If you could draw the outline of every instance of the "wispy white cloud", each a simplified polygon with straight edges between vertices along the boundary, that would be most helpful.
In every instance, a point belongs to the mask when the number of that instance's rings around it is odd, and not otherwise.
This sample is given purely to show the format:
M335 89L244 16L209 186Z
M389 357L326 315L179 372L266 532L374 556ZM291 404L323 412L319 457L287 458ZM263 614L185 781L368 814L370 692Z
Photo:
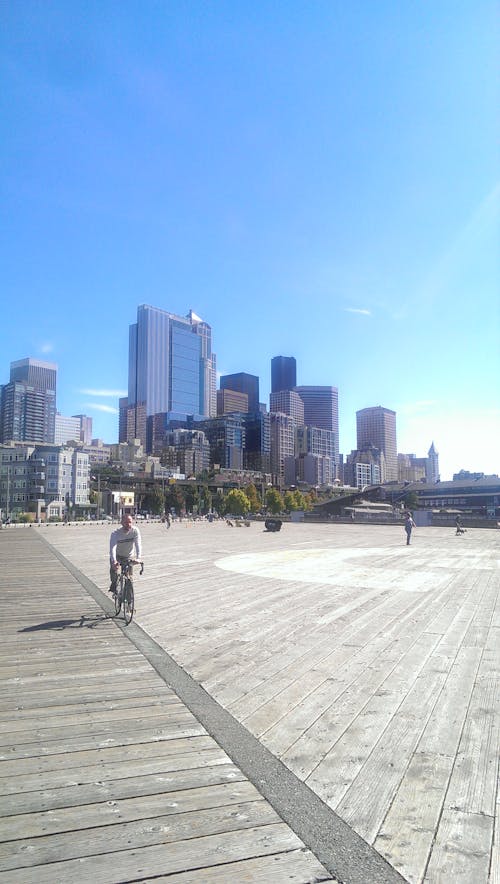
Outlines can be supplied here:
M361 308L344 308L344 311L356 314L371 316L372 314L370 310L369 309Z
M78 391L84 395L103 397L123 397L127 396L127 391L125 390L94 389L82 389Z
M94 410L111 414L117 414L119 413L118 409L112 406L107 405L100 403L85 403L83 407L90 410Z
M54 345L50 342L45 342L40 345L39 350L41 353L46 354L53 352L54 348Z

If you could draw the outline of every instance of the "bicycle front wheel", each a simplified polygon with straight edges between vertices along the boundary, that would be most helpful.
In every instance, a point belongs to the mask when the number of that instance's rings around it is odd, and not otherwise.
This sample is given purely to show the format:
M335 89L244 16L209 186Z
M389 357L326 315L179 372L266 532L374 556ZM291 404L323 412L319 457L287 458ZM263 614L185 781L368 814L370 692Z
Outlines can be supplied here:
M116 592L114 596L115 610L116 617L120 612L122 604L123 592L123 578L124 577L120 576L116 584Z
M132 619L134 611L134 591L132 582L128 579L126 579L124 588L122 605L123 603L123 611L125 622L128 626Z

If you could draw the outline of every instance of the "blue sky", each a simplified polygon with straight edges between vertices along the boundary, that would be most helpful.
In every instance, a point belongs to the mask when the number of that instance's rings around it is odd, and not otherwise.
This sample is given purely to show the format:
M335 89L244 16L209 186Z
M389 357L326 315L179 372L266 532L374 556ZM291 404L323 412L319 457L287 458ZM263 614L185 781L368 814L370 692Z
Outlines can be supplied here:
M272 356L295 355L299 384L329 384L339 387L340 449L346 454L356 445L355 410L378 404L397 410L398 450L424 456L433 440L439 453L442 479L461 468L500 473L499 234L497 12L494 1L444 0L434 3L288 0L284 2L155 2L32 2L0 5L0 144L2 320L0 326L0 383L8 380L10 361L30 356L58 363L58 408L63 414L88 413L94 418L94 435L114 442L117 437L117 397L127 389L128 325L135 321L137 306L145 302L184 316L191 308L211 325L219 373L246 371L260 376L261 400L268 402Z

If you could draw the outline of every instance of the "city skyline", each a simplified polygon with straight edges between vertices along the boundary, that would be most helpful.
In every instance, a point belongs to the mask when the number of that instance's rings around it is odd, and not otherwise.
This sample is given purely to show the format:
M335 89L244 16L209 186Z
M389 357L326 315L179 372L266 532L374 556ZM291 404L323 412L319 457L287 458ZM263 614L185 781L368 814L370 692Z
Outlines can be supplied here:
M497 249L499 187L497 182L495 4L482 0L473 7L445 1L437 7L362 7L334 2L292 3L284 13L269 3L207 6L176 3L145 10L127 2L106 10L76 1L69 6L57 0L47 9L29 1L0 9L0 59L3 87L0 185L5 220L0 250L4 296L0 329L1 383L7 383L10 362L30 357L59 364L57 406L60 413L91 415L96 438L118 439L118 398L127 394L128 329L140 304L151 304L182 317L191 309L211 326L219 376L244 372L260 377L260 400L269 404L272 357L295 357L299 386L336 386L339 392L339 444L344 457L356 446L356 411L377 405L396 411L398 451L424 456L434 441L444 480L461 469L499 474L499 279Z

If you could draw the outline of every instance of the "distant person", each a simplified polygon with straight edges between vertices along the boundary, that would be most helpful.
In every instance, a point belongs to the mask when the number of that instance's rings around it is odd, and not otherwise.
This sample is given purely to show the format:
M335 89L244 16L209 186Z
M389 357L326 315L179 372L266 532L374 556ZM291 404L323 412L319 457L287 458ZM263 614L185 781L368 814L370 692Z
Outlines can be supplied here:
M405 520L404 525L404 529L406 534L407 539L405 544L410 545L411 538L411 534L414 527L416 527L415 523L410 513L408 513Z
M466 532L466 529L463 528L460 517L458 514L455 519L456 531L456 535L462 534Z
M141 535L138 528L133 525L132 517L127 514L123 514L121 521L121 527L111 532L109 549L110 559L110 586L109 591L115 595L120 564L125 562L132 558L133 551L135 548L135 559L141 560L141 550L142 546Z
M167 512L165 518L166 528L169 529L170 529L171 525L171 516L169 512Z

